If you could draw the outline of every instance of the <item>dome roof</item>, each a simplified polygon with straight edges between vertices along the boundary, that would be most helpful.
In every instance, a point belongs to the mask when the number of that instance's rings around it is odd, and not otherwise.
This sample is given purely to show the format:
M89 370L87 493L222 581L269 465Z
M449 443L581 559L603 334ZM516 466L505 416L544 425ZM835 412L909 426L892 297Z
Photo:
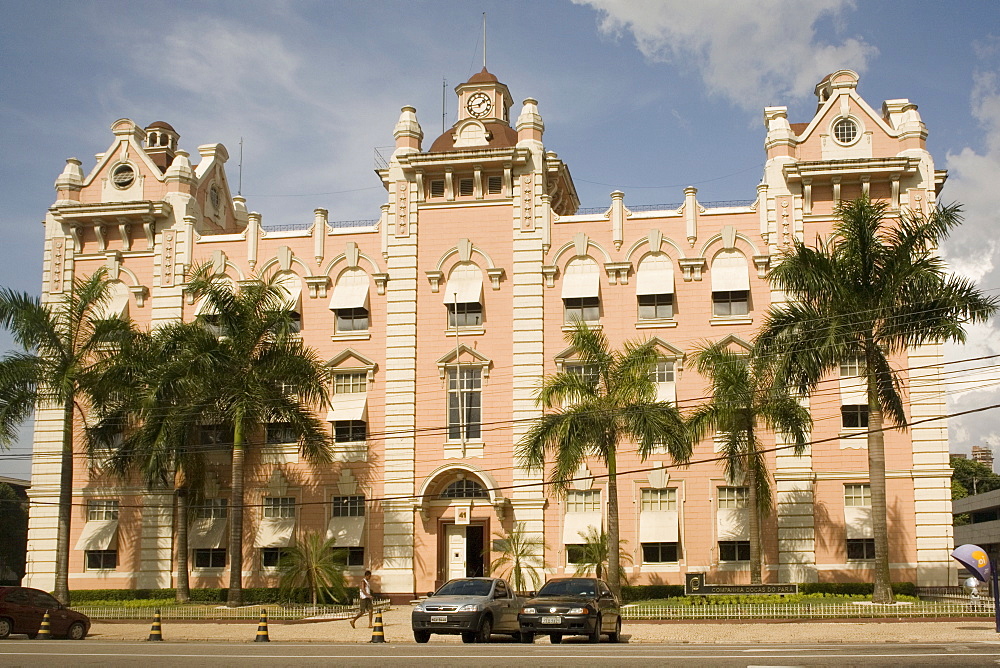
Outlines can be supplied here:
M433 153L469 150L479 150L485 148L503 148L516 146L518 139L517 131L506 124L501 122L487 122L483 124L491 137L485 146L477 146L455 147L454 128L450 129L436 139L427 152Z
M164 129L176 133L176 130L169 124L164 121L155 121L147 126L145 129Z
M479 73L473 75L466 83L470 84L493 83L499 83L498 78L492 74L484 67Z

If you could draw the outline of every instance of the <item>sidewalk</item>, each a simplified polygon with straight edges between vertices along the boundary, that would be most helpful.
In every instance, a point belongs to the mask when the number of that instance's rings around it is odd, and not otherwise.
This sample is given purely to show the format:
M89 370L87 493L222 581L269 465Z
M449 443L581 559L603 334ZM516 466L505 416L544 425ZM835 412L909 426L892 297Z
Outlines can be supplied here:
M623 629L624 640L631 643L699 644L876 643L1000 642L993 620L979 618L953 621L786 622L763 622L693 623L645 621L625 622ZM353 630L347 620L328 621L269 622L269 637L272 642L317 642L360 643L370 641L372 632L367 627L367 618L361 618ZM164 641L192 642L207 641L236 642L254 642L258 622L183 622L163 621L161 630ZM94 621L90 637L96 640L147 640L152 620L148 623ZM410 625L410 607L398 607L383 614L384 636L389 643L414 643ZM459 636L434 635L430 643L462 643ZM582 638L568 638L563 642L586 642ZM497 642L511 641L503 636L494 636ZM546 638L537 638L536 643L549 643Z

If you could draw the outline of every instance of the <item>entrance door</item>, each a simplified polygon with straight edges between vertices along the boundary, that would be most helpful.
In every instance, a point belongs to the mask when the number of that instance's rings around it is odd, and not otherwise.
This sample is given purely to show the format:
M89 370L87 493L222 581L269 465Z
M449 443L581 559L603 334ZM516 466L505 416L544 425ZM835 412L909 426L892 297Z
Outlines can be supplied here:
M443 534L445 543L444 548L444 562L446 567L442 570L446 580L464 577L480 577L485 575L485 563L488 556L485 552L486 526L482 524L459 525L453 524L445 524Z

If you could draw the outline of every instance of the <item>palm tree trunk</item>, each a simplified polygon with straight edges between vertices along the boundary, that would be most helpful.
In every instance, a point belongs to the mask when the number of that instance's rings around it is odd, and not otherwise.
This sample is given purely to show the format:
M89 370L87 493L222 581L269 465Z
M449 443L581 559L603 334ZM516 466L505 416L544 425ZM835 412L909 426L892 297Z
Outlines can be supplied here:
M883 421L883 414L878 400L874 377L869 373L868 385L869 415L868 427L869 433L867 437L873 533L875 549L873 603L888 604L894 603L889 566L885 467Z
M189 536L188 525L188 518L189 490L182 474L177 473L178 480L175 497L176 503L176 514L177 520L175 558L177 571L175 592L177 603L186 603L190 601L190 591L188 553Z
M618 492L616 474L616 464L615 447L610 443L607 449L608 487L608 583L616 597L620 597L621 566L620 561L620 540Z
M755 462L747 461L745 469L745 481L748 486L748 495L747 512L749 528L750 558L750 584L762 584L761 534L760 527L761 523L757 485L757 472L754 467Z
M244 467L245 451L243 441L243 426L242 421L238 416L234 423L234 440L232 458L231 483L232 494L231 505L229 550L230 568L230 578L227 599L227 607L239 607L242 601L243 539L244 490Z
M53 595L61 603L68 606L70 602L68 583L69 544L72 514L73 486L73 415L74 403L72 397L63 402L63 439L60 463L59 501L58 508L56 551L54 569L54 586Z

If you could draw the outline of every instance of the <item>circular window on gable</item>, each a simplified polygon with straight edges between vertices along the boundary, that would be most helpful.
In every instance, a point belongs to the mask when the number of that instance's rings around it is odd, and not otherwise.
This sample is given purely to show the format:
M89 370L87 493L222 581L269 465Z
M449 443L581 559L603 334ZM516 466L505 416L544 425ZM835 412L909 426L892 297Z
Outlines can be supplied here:
M846 145L853 144L858 138L860 134L859 128L857 122L850 118L841 118L834 123L832 130L834 138L839 144Z
M134 168L128 164L120 164L113 169L111 175L112 182L116 188L123 189L129 188L135 181L136 176Z
M212 207L215 211L219 211L220 207L221 199L220 191L217 186L213 185L210 190L209 194Z

